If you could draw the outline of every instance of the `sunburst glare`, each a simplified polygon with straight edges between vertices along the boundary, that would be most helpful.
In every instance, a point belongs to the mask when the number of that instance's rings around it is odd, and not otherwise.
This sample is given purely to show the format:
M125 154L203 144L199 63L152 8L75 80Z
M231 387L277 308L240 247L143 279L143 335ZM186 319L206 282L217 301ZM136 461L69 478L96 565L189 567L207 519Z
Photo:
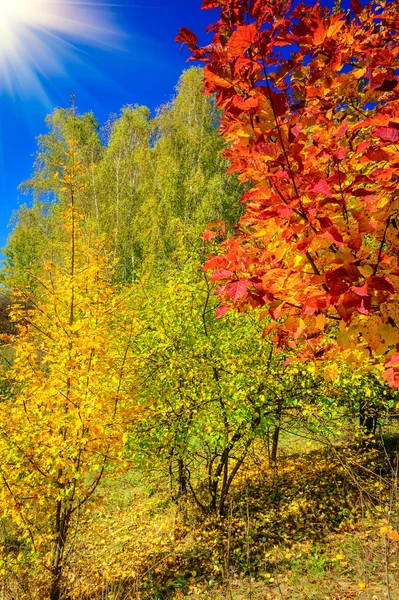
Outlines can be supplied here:
M67 63L78 58L76 44L109 46L115 43L118 35L117 28L113 25L108 2L81 2L65 0L0 0L0 92L20 96L36 96L46 99L46 81L57 75L65 74Z

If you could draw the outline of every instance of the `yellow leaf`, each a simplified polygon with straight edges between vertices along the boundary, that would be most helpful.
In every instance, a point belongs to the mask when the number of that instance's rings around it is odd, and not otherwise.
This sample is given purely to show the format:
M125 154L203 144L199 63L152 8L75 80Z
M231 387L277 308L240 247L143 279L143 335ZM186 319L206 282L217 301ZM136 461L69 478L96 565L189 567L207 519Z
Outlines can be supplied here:
M399 541L399 532L395 529L391 529L391 530L388 534L389 539L393 541Z
M324 372L324 377L326 381L332 381L337 379L339 374L338 369L338 367L336 363L331 363L333 364L328 365Z
M319 330L323 331L326 323L326 319L325 315L321 314L320 314L316 316L316 326Z
M294 259L293 263L293 267L295 268L306 261L306 257L303 256L299 254L297 254Z
M368 68L369 67L365 66L364 67L353 69L352 73L355 78L359 79L363 77L363 76L366 72Z
M341 18L330 25L327 31L327 38L333 37L343 26L344 24L344 22Z
M391 526L384 526L380 528L380 534L382 535L386 535L389 540L394 541L399 541L399 532L396 530Z

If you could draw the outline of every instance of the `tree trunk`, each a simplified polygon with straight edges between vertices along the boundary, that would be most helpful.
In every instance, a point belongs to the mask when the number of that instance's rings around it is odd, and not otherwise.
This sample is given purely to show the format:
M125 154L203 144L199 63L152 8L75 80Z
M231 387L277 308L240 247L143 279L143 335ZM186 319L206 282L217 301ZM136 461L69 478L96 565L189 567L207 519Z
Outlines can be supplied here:
M270 466L276 466L277 464L277 460L278 446L280 430L280 424L277 424L274 429L273 434L272 441L272 445L270 455Z
M371 407L367 407L361 400L359 410L359 422L360 426L364 432L368 435L374 435L376 431L378 419L378 415L376 410Z
M180 456L178 459L178 500L182 497L187 494L187 474L183 459Z
M63 504L61 500L58 503L56 515L56 537L54 545L53 557L51 573L51 583L49 596L50 600L60 600L61 596L61 580L63 572L63 559L71 515L71 510Z
M62 569L60 565L56 570L53 571L52 576L50 592L49 596L50 600L60 600L61 596L61 581Z
M281 429L281 421L283 405L283 400L279 399L277 403L275 415L276 416L276 420L273 432L272 440L272 444L269 461L269 466L276 468L277 464L277 460L279 437Z

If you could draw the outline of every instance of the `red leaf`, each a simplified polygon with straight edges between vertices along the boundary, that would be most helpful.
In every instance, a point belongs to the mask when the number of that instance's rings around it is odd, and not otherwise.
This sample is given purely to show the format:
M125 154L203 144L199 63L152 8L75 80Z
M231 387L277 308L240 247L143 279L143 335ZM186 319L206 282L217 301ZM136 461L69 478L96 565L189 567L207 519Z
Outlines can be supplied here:
M222 3L221 0L203 0L202 7L201 5L201 10L207 9L218 8L220 7Z
M302 318L294 316L289 316L284 325L284 329L289 332L294 340L298 339L306 329L306 325Z
M345 293L349 290L351 282L356 280L354 273L352 273L350 268L344 267L339 267L338 269L327 271L325 276L325 280L328 287L332 295L337 296L341 295Z
M358 312L361 314L368 315L370 314L371 306L371 301L370 297L361 297L361 302L359 303L361 304L356 307Z
M219 306L216 312L215 318L219 318L223 316L230 310L231 310L231 306L230 306L226 304L223 304Z
M396 88L398 84L398 80L396 76L390 72L385 73L380 73L374 77L370 81L370 88L379 91L383 92L387 92L391 91Z
M354 286L351 287L351 290L356 294L360 296L369 296L369 294L367 288L367 282L362 286L358 287Z
M284 302L279 301L281 300L275 300L277 301L273 301L271 305L270 304L269 312L273 319L278 319L281 314L282 310L284 306Z
M367 281L368 287L375 290L380 291L385 291L392 295L395 293L395 289L391 281L387 277L377 276L371 276Z
M277 117L285 114L287 110L286 96L282 93L277 93L267 88L266 93L267 96L270 100L272 104L274 112Z
M327 306L327 301L325 296L317 296L308 298L302 309L302 314L313 314L319 310L324 310Z
M233 301L234 302L241 299L245 296L247 292L247 288L252 284L247 280L239 280L230 283L225 287L226 292Z
M392 387L399 388L399 372L393 368L388 368L384 375L384 379L386 380L390 387Z
M207 261L203 267L204 272L205 271L210 269L221 268L225 267L228 263L228 261L222 256L215 256L217 257L213 257L208 261Z
M346 118L341 124L340 128L335 135L335 137L339 138L344 136L346 133L348 129L348 122Z
M293 213L293 209L290 206L282 204L276 207L276 209L277 213L281 216L285 218L287 218L291 217Z
M232 277L232 272L227 269L219 268L215 270L210 278L210 282L213 282L228 279Z
M218 91L220 87L225 88L230 88L232 85L228 71L221 65L217 65L207 64L204 69L204 75L205 81L207 85L207 89L209 92Z
M356 231L352 233L351 237L348 242L348 247L356 251L359 251L362 246L363 240L362 236L358 233Z
M205 231L203 234L203 238L208 242L210 241L217 236L217 233L209 231Z
M197 46L198 42L198 37L192 32L188 29L184 27L181 27L179 33L175 39L176 42L181 42L188 45L190 49L194 49Z
M296 245L296 249L302 254L305 255L309 248L312 241L312 238L307 238L303 240Z
M371 161L378 162L383 161L387 161L387 163L390 159L390 154L381 148L374 150L370 149L367 151L365 156Z
M356 311L361 314L367 315L370 314L371 304L371 298L368 296L360 296L350 291L343 295L339 302L337 306L337 311L344 321L348 322L351 318L353 313Z
M394 143L398 141L399 139L399 130L389 127L380 127L373 130L373 135L374 135L385 141L388 141Z
M399 365L399 353L395 353L387 363L385 363L385 366L388 367L395 367Z
M300 319L299 318L298 326L296 330L293 335L293 339L296 340L299 338L306 329L306 324Z
M372 191L365 188L358 188L360 189L351 190L351 193L355 196L363 197L372 195Z
M319 15L317 15L317 21L314 28L312 32L313 39L313 43L316 47L317 46L321 45L325 40L328 31L324 24Z
M262 338L266 337L268 335L274 331L279 327L279 323L275 322L272 322L264 328L262 335Z
M385 49L386 50L380 50L374 54L373 61L372 59L371 65L373 68L384 65L390 65L395 59L391 52L389 50Z
M267 158L276 159L281 155L281 150L278 144L271 142L261 142L256 145L256 151L263 156Z
M241 202L246 203L244 202L251 201L260 202L268 200L270 197L270 190L262 187L263 188L259 188L250 190L243 195L241 199Z
M300 133L301 129L301 128L300 124L296 124L296 125L290 128L290 134L292 134L295 138Z
M335 227L332 227L327 230L326 235L332 239L338 246L339 248L343 248L344 246L343 241L343 237Z
M337 151L333 153L333 157L334 161L336 164L342 161L346 156L349 150L350 149L346 148Z
M371 141L370 139L359 143L356 148L355 156L359 155L360 154L371 145Z
M238 26L236 30L233 33L228 41L227 46L230 55L234 57L238 57L248 49L253 43L256 37L257 33L256 24L252 23L246 27L246 25Z
M328 217L320 217L318 218L320 226L322 229L326 229L333 226L333 224L330 218Z
M350 5L353 12L356 16L360 15L363 9L360 1L358 0L350 0Z
M255 97L250 97L246 99L245 99L238 95L236 95L233 99L233 105L238 108L242 110L249 110L258 106L259 102L259 100Z
M312 193L321 194L326 196L331 197L331 191L329 186L326 181L320 178L317 178L314 182L306 187L306 191L308 191Z

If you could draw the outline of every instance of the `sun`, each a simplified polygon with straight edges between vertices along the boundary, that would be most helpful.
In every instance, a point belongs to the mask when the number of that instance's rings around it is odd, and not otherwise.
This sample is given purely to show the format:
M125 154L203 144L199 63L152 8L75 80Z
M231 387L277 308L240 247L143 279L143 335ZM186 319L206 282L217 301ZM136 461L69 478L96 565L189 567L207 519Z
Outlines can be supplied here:
M23 43L24 30L41 27L51 29L57 25L57 18L61 26L66 13L65 8L69 6L70 12L73 12L72 3L58 0L0 0L0 29L2 33L2 37L0 37L0 52L12 51L12 44ZM20 39L16 38L20 35Z
M11 22L20 20L21 21L31 18L31 16L35 14L35 9L40 8L41 0L16 0L12 1L8 0L0 0L0 19L4 20Z
M116 40L119 33L112 25L112 16L109 9L110 3L98 1L56 0L0 0L0 94L8 93L12 95L46 97L45 81L65 72L65 65L78 57L73 55L80 43L84 43L85 47L92 45L99 46L111 46Z
M38 26L40 23L45 24L48 19L48 14L46 18L46 0L0 0L0 54L10 54L19 45L18 34L23 35L23 29L26 27Z

